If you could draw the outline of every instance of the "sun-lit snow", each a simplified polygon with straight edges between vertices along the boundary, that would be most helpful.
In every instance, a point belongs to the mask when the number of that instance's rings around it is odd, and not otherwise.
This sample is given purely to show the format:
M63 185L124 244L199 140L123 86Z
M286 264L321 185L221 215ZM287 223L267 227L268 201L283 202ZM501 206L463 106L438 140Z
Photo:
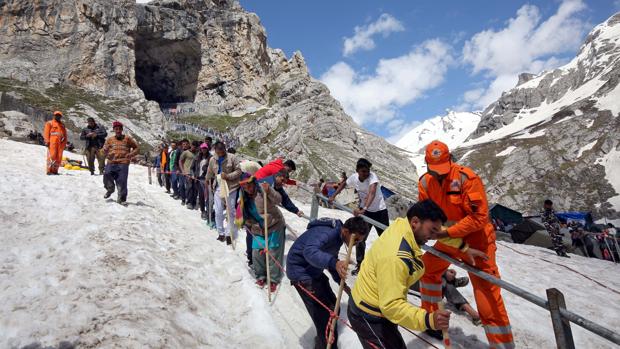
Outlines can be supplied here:
M508 146L507 148L496 154L496 156L500 157L502 156L506 156L512 153L516 148L515 146Z
M87 171L61 171L61 176L44 176L45 148L0 139L0 156L5 164L0 174L1 187L0 218L3 224L0 234L0 337L0 348L20 347L37 342L55 347L61 341L79 342L81 347L182 348L212 347L227 348L312 348L315 330L299 296L285 278L270 305L265 291L256 288L245 264L243 235L239 237L236 251L215 240L216 232L207 228L197 212L182 207L158 186L148 184L146 168L132 165L130 172L128 207L104 200L101 177L89 175ZM610 291L620 289L616 265L605 261L588 259L573 255L571 259L561 259L548 249L498 242L497 259L503 278L543 297L546 288L557 287L565 294L568 308L613 330L620 327L620 294ZM503 294L518 348L550 348L555 346L550 316L539 308L504 290ZM454 348L487 348L483 327L473 326L465 314L453 313L450 333ZM612 344L573 325L576 346L582 348L615 348ZM296 235L304 231L307 221L285 212L286 221L292 229L287 235L287 250ZM344 326L340 326L340 348L362 348L355 334ZM402 331L409 348L430 348L409 333ZM347 219L349 213L321 208L318 215ZM620 163L620 151L601 161L616 166ZM618 173L608 173L609 179L619 190ZM472 288L462 288L464 296L473 302ZM345 318L347 295L343 295L342 314ZM308 215L310 206L297 203ZM369 248L376 237L374 231L369 238ZM410 302L420 304L419 300L411 295Z
M593 148L596 144L598 141L599 140L595 140L585 145L579 149L577 156L577 158L580 158L584 152L589 150Z
M480 120L480 113L460 112L449 111L447 115L437 116L426 120L403 136L396 144L397 146L410 151L413 153L417 153L433 140L439 140L445 143L451 148L456 148L475 130Z

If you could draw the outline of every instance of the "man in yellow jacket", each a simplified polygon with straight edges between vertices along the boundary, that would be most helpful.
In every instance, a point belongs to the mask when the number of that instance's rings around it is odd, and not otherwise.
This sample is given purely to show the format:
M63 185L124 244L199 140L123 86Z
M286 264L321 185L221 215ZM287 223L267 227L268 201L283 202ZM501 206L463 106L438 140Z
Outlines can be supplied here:
M374 243L366 255L351 294L348 309L348 317L364 348L407 348L398 329L398 325L417 331L434 330L443 330L449 327L450 312L438 310L431 313L408 302L407 297L409 287L421 278L425 269L422 259L423 252L420 247L441 231L442 225L447 219L441 208L431 200L425 200L412 205L407 213L407 218L397 218ZM470 258L485 256L481 252L464 245L461 239L444 239L443 243L459 248Z

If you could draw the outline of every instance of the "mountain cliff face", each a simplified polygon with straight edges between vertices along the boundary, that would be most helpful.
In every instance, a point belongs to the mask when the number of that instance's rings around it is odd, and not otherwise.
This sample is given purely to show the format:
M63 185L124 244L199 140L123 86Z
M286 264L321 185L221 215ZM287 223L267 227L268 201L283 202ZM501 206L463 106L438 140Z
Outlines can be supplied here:
M490 199L529 213L539 210L544 199L551 198L560 210L592 210L596 217L619 218L620 204L620 147L620 19L620 12L594 28L587 37L577 56L563 67L536 75L524 73L520 75L518 86L506 92L482 113L477 127L451 145L459 162L474 168L486 182ZM435 129L435 138L443 139L445 134Z
M298 176L302 179L335 178L342 171L351 172L358 157L370 158L386 185L410 196L415 196L417 175L405 152L359 127L343 110L324 85L310 76L302 55L296 52L289 60L281 50L269 48L265 31L256 15L245 11L234 0L158 0L145 4L135 4L133 0L50 0L38 1L10 0L0 2L0 93L0 110L21 110L32 105L42 110L61 109L66 110L70 128L76 130L89 115L106 124L115 118L125 122L129 131L151 145L171 127L159 108L190 109L193 113L181 115L181 120L220 129L239 137L243 145L241 152L263 159L279 155L295 159L300 165ZM86 98L68 98L76 93Z

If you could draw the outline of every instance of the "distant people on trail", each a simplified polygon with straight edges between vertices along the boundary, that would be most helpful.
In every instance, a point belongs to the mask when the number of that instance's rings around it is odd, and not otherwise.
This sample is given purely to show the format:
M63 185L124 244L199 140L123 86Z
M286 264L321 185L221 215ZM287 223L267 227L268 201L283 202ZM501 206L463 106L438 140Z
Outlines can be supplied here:
M169 155L168 168L169 173L170 177L171 187L173 192L171 197L176 200L180 200L181 196L179 192L179 178L181 173L180 170L179 160L182 152L183 152L181 142L172 141L170 147L171 147Z
M422 200L410 207L405 218L397 218L372 245L367 254L351 292L347 313L351 325L365 349L378 348L407 348L398 328L399 325L416 331L449 329L450 312L441 310L427 311L408 302L407 296L409 288L421 278L427 266L422 260L423 253L420 247L433 237L434 233L439 231L447 219L440 207L431 200ZM439 296L442 289L438 288Z
M109 137L106 141L102 150L106 157L107 161L104 171L104 185L106 189L105 199L109 198L115 190L115 186L118 190L117 199L118 204L126 205L127 195L127 185L129 166L131 159L137 155L139 151L139 147L135 140L129 136L123 134L123 123L114 120L113 125L114 136Z
M587 232L583 228L580 224L573 222L575 223L569 223L568 228L571 235L572 242L572 246L579 248L584 257L597 258L594 252L594 245L592 240Z
M499 277L500 273L495 258L497 248L495 242L495 230L490 220L485 188L479 176L472 169L452 162L452 157L447 145L439 141L433 141L426 146L425 159L427 166L427 173L423 174L418 183L418 201L430 199L439 205L448 218L444 228L434 234L434 239L440 239L435 243L434 248L454 258L464 260L485 273ZM470 273L477 307L490 347L513 348L514 344L509 318L502 299L501 288ZM421 257L426 269L420 283L422 306L425 310L431 312L437 309L441 296L442 276L451 263L427 252ZM472 248L481 251L487 257L474 260L466 255ZM442 338L442 332L431 330L427 334L436 338ZM444 238L462 238L463 242L459 246Z
M269 253L279 264L283 265L285 237L285 220L277 206L281 204L282 196L266 182L260 183L252 176L244 173L242 183L242 192L240 196L240 205L243 223L246 229L253 235L252 242L252 266L256 279L256 285L262 289L266 284L267 273L266 256L262 252L269 245ZM267 285L271 292L275 292L283 276L283 272L275 262L270 260L269 264L271 284ZM269 236L265 238L265 229L267 229ZM267 199L265 204L264 195Z
M330 319L330 312L305 292L311 292L313 296L330 309L334 309L336 297L330 286L328 278L324 273L324 269L328 271L335 283L340 283L341 279L346 279L348 266L345 261L339 259L339 252L343 244L347 246L354 233L357 241L364 239L369 230L368 225L361 217L351 217L343 224L340 220L327 218L317 219L308 224L305 232L295 240L288 253L286 266L288 278L299 294L314 324L317 334L314 341L314 348L325 348L327 344L324 332ZM334 333L334 342L331 348L337 348L337 327ZM350 289L347 284L345 292L350 293Z
M357 161L356 168L356 173L348 177L346 181L341 181L335 192L329 196L329 202L331 205L339 193L346 187L352 187L357 191L359 199L358 208L354 210L354 216L364 215L381 223L387 226L389 225L389 214L380 187L379 178L375 173L371 171L372 164L367 159L361 158ZM361 240L356 247L356 257L357 265L352 274L356 275L359 271L365 255L366 240ZM383 232L382 228L374 227L379 237Z
M446 299L446 301L457 309L457 310L466 312L471 318L472 323L476 326L482 324L478 313L457 289L469 285L469 277L456 277L457 273L455 269L447 269L442 276L442 297ZM410 288L419 292L420 287L418 281Z
M189 165L189 170L187 174L188 186L186 202L186 207L191 210L199 208L197 203L199 187L198 179L198 164L196 163L196 159L199 153L200 145L201 143L198 141L192 141L190 149L189 149L192 155L188 156L184 159L182 154L182 159L184 166Z
M178 190L181 201L181 205L185 205L187 199L189 188L189 174L191 165L194 155L191 150L190 142L186 139L181 141L182 150L179 156L179 173L177 178L178 186Z
M563 234L561 231L560 222L555 213L553 206L553 202L548 199L544 201L544 205L543 209L540 214L542 223L549 234L552 240L553 248L558 256L570 258L566 252L566 248L563 243Z
M53 114L53 119L45 123L43 134L45 145L48 149L47 156L47 175L58 175L58 170L62 161L62 155L67 143L67 132L64 124L62 121L63 114L59 111L55 111Z
M169 159L169 147L167 143L162 143L159 152L159 157L160 161L159 165L160 175L160 181L166 189L166 193L170 193L171 188L170 175L167 168L168 163Z
M197 179L198 204L201 214L201 219L206 220L209 218L206 205L208 198L208 193L206 183L206 176L208 168L209 161L211 157L208 144L204 143L199 145L200 150L194 159L193 167L193 171L194 175Z
M105 154L103 154L102 149L106 141L107 133L104 127L95 122L94 118L90 117L87 120L87 126L81 131L80 139L85 141L84 153L87 159L89 171L93 176L95 173L95 158L98 164L99 174L102 175L105 167Z
M218 232L218 240L223 242L225 241L228 245L232 244L232 240L237 232L237 228L234 223L235 211L239 186L239 180L241 176L241 171L237 157L233 154L228 154L224 143L220 142L216 142L213 147L216 154L210 160L206 177L207 183L214 182L214 202L216 225ZM227 211L227 229L224 228L224 212ZM227 189L228 195L224 195Z

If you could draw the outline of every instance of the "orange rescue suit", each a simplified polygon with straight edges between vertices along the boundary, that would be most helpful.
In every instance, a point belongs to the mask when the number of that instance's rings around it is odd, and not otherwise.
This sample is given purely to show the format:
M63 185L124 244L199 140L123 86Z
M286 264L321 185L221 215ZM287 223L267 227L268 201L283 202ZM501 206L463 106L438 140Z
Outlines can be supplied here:
M54 119L46 122L43 134L45 142L48 146L47 165L47 174L57 174L62 160L62 155L67 143L67 132L64 124L60 121Z
M461 238L472 248L478 249L489 256L488 262L477 258L475 267L496 277L500 277L495 256L496 251L495 232L489 218L488 204L484 187L481 179L469 168L455 164L451 164L450 171L441 182L431 174L427 173L420 177L419 185L419 200L431 199L441 207L447 216L448 222L447 234L453 238ZM513 348L514 344L508 316L501 294L501 288L470 273L475 299L490 347L500 349ZM450 263L426 251L422 258L426 269L420 283L422 307L429 312L435 311L438 307L438 303L442 298L442 276L445 270L449 267ZM433 247L457 259L467 260L459 249L437 242Z

